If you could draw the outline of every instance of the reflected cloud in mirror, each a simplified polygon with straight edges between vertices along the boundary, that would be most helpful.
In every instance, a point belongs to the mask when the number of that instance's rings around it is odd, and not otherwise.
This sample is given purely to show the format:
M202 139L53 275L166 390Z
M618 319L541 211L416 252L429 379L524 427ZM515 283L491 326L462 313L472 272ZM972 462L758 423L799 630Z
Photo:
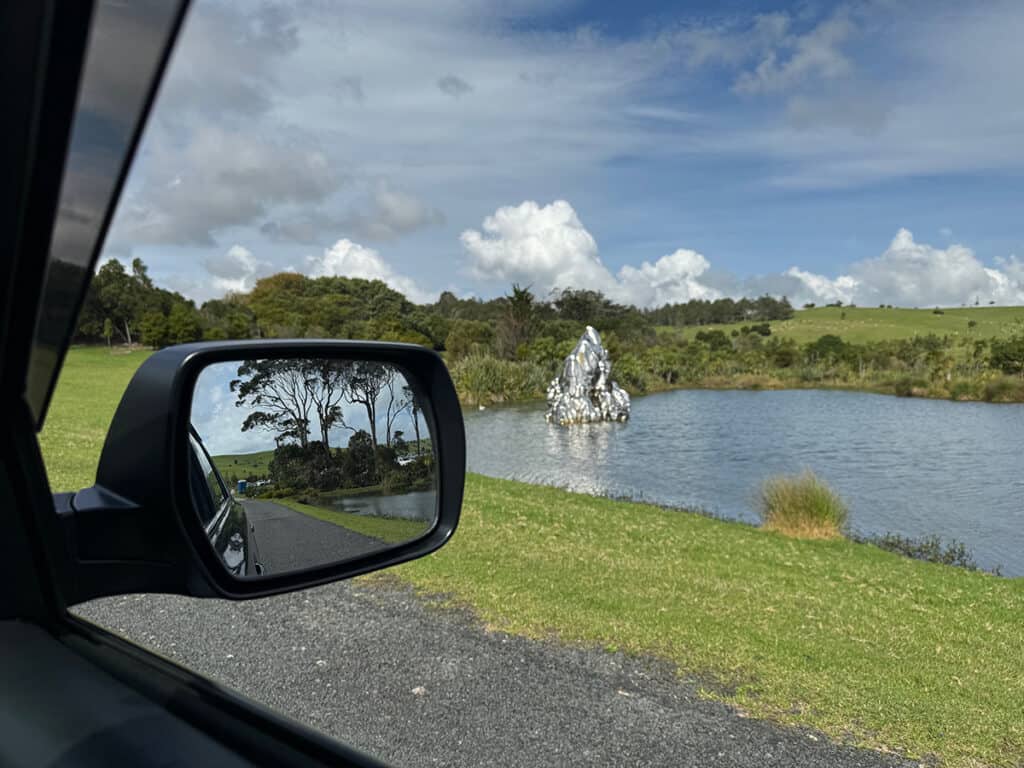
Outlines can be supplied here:
M382 362L332 359L264 359L211 364L200 373L193 396L189 448L193 504L210 542L227 569L238 577L258 577L323 566L382 551L418 539L430 531L436 519L435 457L422 397L399 368Z

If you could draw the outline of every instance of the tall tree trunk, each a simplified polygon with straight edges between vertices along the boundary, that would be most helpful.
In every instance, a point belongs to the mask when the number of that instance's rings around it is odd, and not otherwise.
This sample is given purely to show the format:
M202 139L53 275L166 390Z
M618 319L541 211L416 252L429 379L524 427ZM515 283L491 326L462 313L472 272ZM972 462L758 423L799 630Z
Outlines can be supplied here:
M417 457L421 457L421 444L420 431L418 419L418 409L413 409L413 419L416 442L416 447Z
M327 456L330 457L330 449L328 439L328 430L324 428L323 424L323 420L321 420L321 436L324 449Z
M128 346L132 346L132 339L129 322L127 319L124 322L125 333Z
M378 446L376 421L375 404L369 402L366 406L372 440L375 448Z

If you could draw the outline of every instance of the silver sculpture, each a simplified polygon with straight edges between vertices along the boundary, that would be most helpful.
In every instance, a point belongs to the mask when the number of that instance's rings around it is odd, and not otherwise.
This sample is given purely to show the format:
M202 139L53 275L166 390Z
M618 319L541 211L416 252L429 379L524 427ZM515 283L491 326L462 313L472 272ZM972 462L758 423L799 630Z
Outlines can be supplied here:
M547 390L548 409L546 415L546 421L563 425L607 421L627 421L630 414L630 399L628 393L610 378L611 363L597 331L592 326L588 326L570 355L565 360L561 375L553 380Z

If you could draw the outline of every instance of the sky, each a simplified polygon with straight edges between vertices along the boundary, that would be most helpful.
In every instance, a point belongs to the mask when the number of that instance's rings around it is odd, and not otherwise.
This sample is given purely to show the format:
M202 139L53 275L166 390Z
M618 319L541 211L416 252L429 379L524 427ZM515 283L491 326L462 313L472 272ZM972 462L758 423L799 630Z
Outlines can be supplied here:
M540 296L558 288L591 288L636 305L770 293L795 301L901 305L1024 304L1024 207L1020 194L1024 171L1023 3L1015 2L721 2L717 3L439 0L296 0L255 5L227 0L195 0L107 238L104 258L143 258L157 282L198 301L252 288L258 278L281 270L380 279L418 302L433 301L441 291L487 298L507 293L512 283L528 285Z
M238 361L229 363L214 363L203 369L197 380L190 415L190 423L199 434L208 452L213 456L225 454L244 454L272 450L276 447L275 432L261 429L242 430L242 425L248 415L256 409L247 405L237 406L237 395L230 390L230 382L238 377ZM332 448L345 447L354 431L361 430L369 431L369 421L362 406L341 401L342 415L350 430L337 426L327 434ZM395 418L392 426L393 430L403 431L404 439L411 442L415 440L415 427L411 410L404 411ZM386 429L386 410L389 393L385 387L377 401L377 438L382 443ZM426 440L430 435L429 428L421 413L417 413L421 438ZM396 370L395 391L399 393L408 381ZM309 440L320 440L317 426L312 425Z

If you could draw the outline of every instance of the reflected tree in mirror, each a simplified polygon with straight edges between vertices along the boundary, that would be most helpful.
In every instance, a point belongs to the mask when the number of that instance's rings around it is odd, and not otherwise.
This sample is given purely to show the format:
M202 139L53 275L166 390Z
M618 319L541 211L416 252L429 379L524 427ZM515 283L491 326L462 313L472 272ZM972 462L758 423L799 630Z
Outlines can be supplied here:
M312 359L257 359L210 365L199 375L190 416L194 435L189 448L201 468L204 453L216 471L215 487L223 489L226 500L198 499L195 507L215 548L231 571L246 576L273 574L330 564L381 551L422 537L434 526L436 512L435 460L423 398L401 370L389 364L364 360ZM218 520L244 513L243 540L232 548L217 540ZM199 471L192 492L194 498L214 485ZM251 565L239 569L240 549Z

